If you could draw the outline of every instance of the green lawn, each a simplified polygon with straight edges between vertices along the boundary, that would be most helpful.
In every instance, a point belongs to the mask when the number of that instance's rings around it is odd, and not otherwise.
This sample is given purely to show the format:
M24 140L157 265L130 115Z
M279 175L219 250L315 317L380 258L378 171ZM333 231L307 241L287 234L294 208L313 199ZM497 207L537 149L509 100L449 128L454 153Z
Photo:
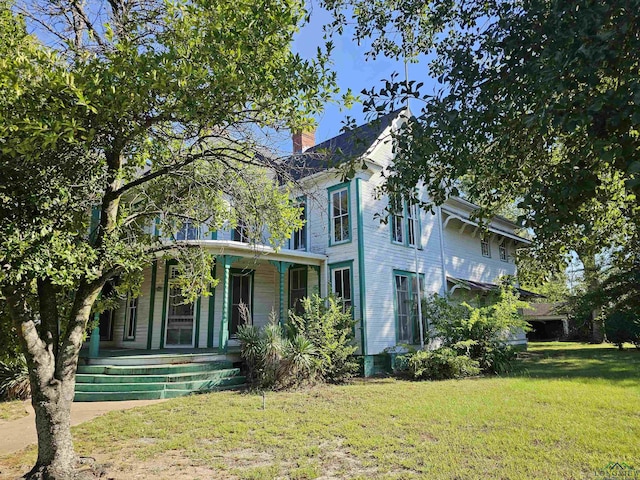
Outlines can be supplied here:
M352 385L321 387L305 391L267 394L264 411L261 396L224 392L173 400L146 408L111 413L74 429L78 451L112 463L108 475L117 478L190 478L293 479L320 478L475 479L598 479L594 472L612 462L623 462L640 468L640 351L631 349L621 352L612 347L552 343L531 345L520 364L520 373L512 376L437 382L412 382L384 379L357 381ZM33 450L20 457L25 467L33 458Z

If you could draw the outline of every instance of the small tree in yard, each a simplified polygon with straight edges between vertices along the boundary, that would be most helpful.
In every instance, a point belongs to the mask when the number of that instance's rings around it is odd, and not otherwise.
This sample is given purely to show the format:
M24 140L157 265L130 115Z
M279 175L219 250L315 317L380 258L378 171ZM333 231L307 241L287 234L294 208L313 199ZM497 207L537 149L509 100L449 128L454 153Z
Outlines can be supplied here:
M0 291L15 328L28 365L38 438L38 458L27 478L73 479L78 461L71 438L69 416L74 391L77 362L89 320L104 285L118 276L118 293L137 290L143 267L167 252L179 257L185 295L191 300L208 290L213 259L195 246L167 241L186 225L208 225L212 230L244 219L254 242L266 226L276 247L299 224L299 211L289 206L288 194L261 174L263 167L277 168L257 147L252 133L260 129L303 129L335 88L323 55L309 62L290 52L291 39L306 15L302 4L296 0L213 2L177 0L65 1L51 3L27 0L15 4L0 0Z

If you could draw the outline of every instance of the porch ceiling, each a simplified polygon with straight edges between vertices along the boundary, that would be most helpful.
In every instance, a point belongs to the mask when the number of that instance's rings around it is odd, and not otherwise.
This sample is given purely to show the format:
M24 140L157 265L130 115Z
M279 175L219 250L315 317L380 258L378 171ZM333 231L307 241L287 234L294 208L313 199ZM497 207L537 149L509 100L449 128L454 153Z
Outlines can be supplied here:
M327 259L326 255L286 249L276 250L271 247L263 245L255 245L235 241L223 240L185 240L178 243L187 244L198 245L210 252L217 255L228 255L239 256L245 258L257 259L261 258L265 260L282 261L305 265L315 265L320 266L324 264Z

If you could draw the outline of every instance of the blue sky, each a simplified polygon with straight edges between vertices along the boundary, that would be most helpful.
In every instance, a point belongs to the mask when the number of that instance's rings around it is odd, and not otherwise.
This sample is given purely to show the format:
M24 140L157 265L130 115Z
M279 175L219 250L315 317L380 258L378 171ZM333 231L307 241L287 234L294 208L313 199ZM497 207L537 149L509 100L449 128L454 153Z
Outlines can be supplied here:
M380 56L375 60L366 60L365 55L367 49L365 45L359 46L352 40L351 33L346 30L342 36L334 36L333 40L334 46L332 57L340 89L345 92L350 88L356 96L365 88L369 88L380 85L381 80L386 79L395 71L404 79L404 64ZM314 57L318 46L324 45L322 26L331 20L331 16L315 4L311 13L311 22L303 27L294 42L293 49L306 58ZM356 103L351 110L347 110L335 104L327 105L324 114L317 118L318 126L316 133L316 142L318 143L339 134L344 119L348 115L356 119L358 124L366 122L361 105ZM409 75L410 79L424 82L429 90L429 84L436 81L425 79L426 69L424 64L409 64ZM415 110L414 104L410 107Z

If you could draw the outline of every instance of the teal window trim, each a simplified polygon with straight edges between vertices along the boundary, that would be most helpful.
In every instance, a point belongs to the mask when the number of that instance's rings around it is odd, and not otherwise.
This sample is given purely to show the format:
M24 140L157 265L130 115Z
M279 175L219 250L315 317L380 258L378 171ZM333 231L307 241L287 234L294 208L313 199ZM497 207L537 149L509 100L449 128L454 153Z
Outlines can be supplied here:
M353 230L351 210L351 186L350 182L344 182L333 186L328 187L328 223L329 247L334 246L347 244L351 242L353 236L352 232ZM333 218L333 203L332 198L334 193L344 189L346 189L347 195L347 220L349 229L348 230L348 239L337 242L334 241Z
M300 265L296 264L291 266L288 270L288 277L287 282L288 286L287 297L288 297L287 304L289 309L293 309L293 305L291 303L291 280L292 278L291 273L296 270L300 271L304 270L305 280L305 294L303 298L308 296L309 286L308 287L309 281L309 265Z
M228 302L228 308L229 316L227 328L229 328L231 323L232 307L233 303L232 288L232 279L233 275L251 276L250 304L251 324L253 324L254 308L255 275L255 270L251 269L234 268L230 268L229 289L230 287Z
M216 230L211 231L210 238L212 240L217 240L218 234L217 228Z
M413 280L416 276L415 272L408 271L404 270L394 269L392 275L393 289L394 311L395 336L396 344L400 343L399 334L400 330L398 312L397 292L396 277L399 275L408 277L409 281L409 298L413 299L414 292L413 291ZM411 312L411 326L412 330L417 320ZM425 284L425 273L419 273L419 277L422 281L423 285ZM415 332L411 331L411 338L415 337ZM421 294L424 294L424 290L421 290Z
M289 240L289 249L299 251L309 251L309 232L308 223L309 217L308 202L306 194L296 198L296 205L304 204L304 220L305 222L301 230L305 231L304 232L304 239L305 245L304 249L295 249L294 237L297 232L293 232L291 237Z
M414 248L414 244L409 242L410 234L410 228L409 226L411 221L409 215L411 206L406 201L402 201L402 216L391 213L389 222L390 228L390 240L392 245L404 246ZM422 211L416 203L414 205L416 217L415 218L415 223L414 236L417 241L417 248L422 251L422 232L421 215ZM395 235L395 218L401 218L401 228L403 236L402 241L397 241L394 239ZM391 208L391 200L389 200L389 205Z
M150 302L148 323L147 336L147 350L151 350L152 344L153 325L154 319L155 295L156 286L157 268L157 259L152 262L150 294Z
M354 317L354 293L353 274L354 276L353 267L354 260L348 260L346 261L338 262L329 264L329 273L330 279L329 283L331 286L331 293L334 293L334 287L333 283L334 279L334 271L346 268L349 268L350 285L351 305L351 312Z
M178 264L178 260L172 259L165 262L165 272L163 298L163 310L161 327L160 348L164 348L165 344L166 330L166 326L168 314L167 307L168 307L169 285L169 273L171 269L170 267ZM192 344L193 348L197 348L198 344L199 325L200 315L200 311L201 301L199 296L194 305L194 331Z

